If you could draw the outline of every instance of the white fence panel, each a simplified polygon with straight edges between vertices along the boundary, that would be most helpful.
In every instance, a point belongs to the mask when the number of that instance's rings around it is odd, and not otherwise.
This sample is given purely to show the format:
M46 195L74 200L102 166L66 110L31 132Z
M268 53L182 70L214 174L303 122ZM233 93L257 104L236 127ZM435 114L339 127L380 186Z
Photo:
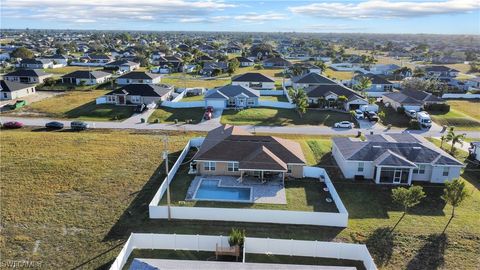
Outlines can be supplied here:
M322 168L316 167L304 166L303 169L303 176L305 177L320 178L320 176L324 176L324 171Z
M105 104L107 102L106 97L100 97L96 99L96 103L97 105L100 104Z
M161 104L161 106L172 108L188 108L201 107L205 107L205 102L203 101L198 101L182 102L164 101Z
M280 96L284 95L284 92L281 90L259 90L261 96Z
M447 94L443 94L442 97L444 99L480 99L480 94L453 94L445 93Z
M369 97L374 97L376 98L381 97L385 94L389 92L365 92L365 94Z
M280 108L284 108L288 109L295 108L295 105L287 102L283 102L267 101L259 100L258 104L259 106L268 107Z

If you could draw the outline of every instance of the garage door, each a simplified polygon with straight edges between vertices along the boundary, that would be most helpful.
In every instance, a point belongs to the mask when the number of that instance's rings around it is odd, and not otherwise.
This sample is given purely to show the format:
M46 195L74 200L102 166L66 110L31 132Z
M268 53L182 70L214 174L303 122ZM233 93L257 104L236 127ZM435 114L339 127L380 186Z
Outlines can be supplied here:
M206 106L212 106L214 108L225 108L225 104L226 104L225 100L211 99L207 100L206 101Z

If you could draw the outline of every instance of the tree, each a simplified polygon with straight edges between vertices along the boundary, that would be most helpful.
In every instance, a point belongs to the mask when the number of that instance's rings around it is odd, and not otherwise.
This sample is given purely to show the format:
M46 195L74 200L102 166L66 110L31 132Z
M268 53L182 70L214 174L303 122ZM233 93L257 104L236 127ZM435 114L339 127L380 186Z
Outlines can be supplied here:
M326 70L327 66L323 61L317 61L316 63L315 61L315 66L316 66L320 68L322 73Z
M446 136L444 135L443 134L440 138L441 142L440 148L443 148L443 144L446 140Z
M420 203L422 199L426 196L421 186L412 186L409 188L399 187L392 190L392 200L403 207L403 214L399 220L395 225L392 230L393 231L407 213L408 209Z
M25 59L32 58L34 57L34 53L30 50L24 47L19 47L12 51L11 56L14 58L18 58Z
M432 93L438 95L436 96L441 96L447 90L448 86L437 79L431 78L433 79L429 79L415 78L416 77L408 79L402 81L401 85L403 89L407 89L424 91Z
M293 90L295 89L290 89L289 91L289 95L292 100L293 104L297 105L296 106L296 109L299 114L300 118L305 113L308 106L308 101L306 93L303 89Z
M456 134L454 131L454 127L451 127L449 131L446 136L446 140L447 142L451 142L451 147L450 152L453 156L455 148L455 144L458 143L461 145L463 145L463 140L465 139L466 135L467 134Z
M411 76L418 78L419 78L425 77L425 70L424 70L420 68L415 68L414 72L413 70L413 75Z
M361 76L356 84L354 85L354 89L362 92L362 95L366 94L364 92L365 90L370 88L372 84L372 83L371 79L367 77Z
M343 106L348 100L348 98L344 95L342 95L338 97L337 101Z
M455 180L445 182L444 194L442 195L442 199L447 203L451 205L452 209L451 217L452 219L455 215L455 207L458 207L464 200L468 195L467 191L465 188L465 183L459 179L453 179Z
M231 58L233 59L229 60L229 67L228 72L230 76L239 68L240 64L240 62L235 58Z

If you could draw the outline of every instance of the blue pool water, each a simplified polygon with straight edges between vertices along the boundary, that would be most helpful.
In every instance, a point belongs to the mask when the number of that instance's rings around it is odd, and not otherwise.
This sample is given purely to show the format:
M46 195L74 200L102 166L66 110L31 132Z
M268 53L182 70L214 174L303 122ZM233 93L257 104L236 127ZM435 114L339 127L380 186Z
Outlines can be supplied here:
M200 184L196 192L194 199L201 200L209 200L216 201L214 200L229 201L243 201L250 202L251 189L243 187L222 187L218 186L220 181L221 180L209 180L203 179Z

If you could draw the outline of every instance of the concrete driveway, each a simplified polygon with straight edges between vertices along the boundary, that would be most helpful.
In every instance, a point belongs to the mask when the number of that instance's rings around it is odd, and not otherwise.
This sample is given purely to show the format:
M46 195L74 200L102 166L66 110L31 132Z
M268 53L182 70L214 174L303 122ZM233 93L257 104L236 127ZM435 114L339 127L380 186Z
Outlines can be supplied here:
M219 109L215 108L212 117L209 121L202 118L202 119L201 123L198 125L202 125L215 127L221 125L221 117L223 113L223 109Z

